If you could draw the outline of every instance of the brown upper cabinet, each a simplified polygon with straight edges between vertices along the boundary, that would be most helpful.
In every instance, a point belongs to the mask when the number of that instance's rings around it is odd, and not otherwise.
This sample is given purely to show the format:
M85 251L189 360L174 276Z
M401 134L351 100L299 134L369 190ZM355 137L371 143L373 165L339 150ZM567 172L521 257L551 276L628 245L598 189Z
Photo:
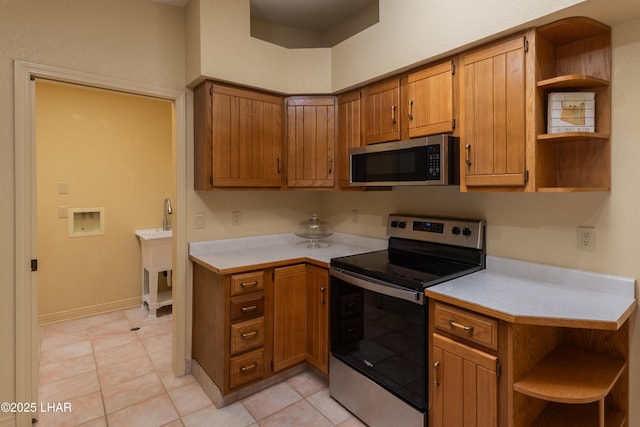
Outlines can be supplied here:
M447 61L440 64L428 67L408 74L407 79L407 111L406 116L408 123L408 137L412 138L441 133L450 133L454 131L454 75L455 65L454 61Z
M194 151L195 155L194 176L195 190L212 190L216 188L236 188L240 187L261 188L281 188L283 180L282 168L283 120L283 98L276 95L204 81L194 89Z
M518 187L522 190L526 183L527 163L525 158L527 138L527 111L533 111L533 102L527 99L527 44L531 36L521 34L462 54L460 60L460 132L461 148L460 163L462 191L475 187Z
M400 140L440 133L452 133L460 138L460 191L574 192L611 190L611 32L608 26L586 17L571 17L519 33L464 51L454 58L407 71L338 96L294 96L286 99L278 95L206 81L194 88L195 190L211 190L218 188L256 188L349 189L349 149L363 145ZM551 133L548 129L548 96L555 92L590 92L594 94L594 132Z
M287 179L287 187L294 188L335 188L336 164L335 154L336 148L336 140L337 102L335 96L295 96L286 99L287 143L288 156Z
M337 183L340 188L350 188L350 168L349 149L362 146L362 140L361 97L360 90L354 90L338 96L338 130L337 153L337 170L338 172Z
M400 140L401 136L400 127L400 78L394 78L364 87L362 91L364 102L364 132L366 145L367 144Z
M422 68L362 88L362 97L364 105L364 139L366 144L393 141L441 133L449 133L454 131L454 92L455 82L454 78L455 64L453 60L449 60Z

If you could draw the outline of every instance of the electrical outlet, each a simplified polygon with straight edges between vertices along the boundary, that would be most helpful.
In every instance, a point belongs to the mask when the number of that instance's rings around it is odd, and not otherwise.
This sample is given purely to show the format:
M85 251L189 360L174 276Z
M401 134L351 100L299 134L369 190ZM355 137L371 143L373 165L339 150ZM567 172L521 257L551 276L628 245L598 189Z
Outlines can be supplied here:
M235 226L239 226L241 223L241 212L239 211L232 211L232 225Z
M579 226L578 229L578 248L589 251L595 251L595 228L591 227Z

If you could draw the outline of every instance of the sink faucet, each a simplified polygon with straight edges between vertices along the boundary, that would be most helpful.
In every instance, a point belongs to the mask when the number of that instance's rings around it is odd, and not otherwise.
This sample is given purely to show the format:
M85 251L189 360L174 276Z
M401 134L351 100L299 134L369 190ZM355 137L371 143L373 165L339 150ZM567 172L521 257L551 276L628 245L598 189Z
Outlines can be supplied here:
M168 215L172 214L172 210L171 203L169 199L170 198L165 198L164 201L163 230L171 230L172 227L170 219L168 219Z

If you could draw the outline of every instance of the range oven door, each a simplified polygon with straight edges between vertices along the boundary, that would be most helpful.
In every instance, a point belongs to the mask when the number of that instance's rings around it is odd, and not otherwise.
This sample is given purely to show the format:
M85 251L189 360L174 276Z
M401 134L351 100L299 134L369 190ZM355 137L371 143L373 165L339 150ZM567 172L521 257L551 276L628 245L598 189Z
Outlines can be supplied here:
M330 314L330 341L332 357L364 376L396 397L408 404L421 414L426 413L426 369L427 357L426 348L427 304L423 293L391 287L348 274L332 267L331 271Z

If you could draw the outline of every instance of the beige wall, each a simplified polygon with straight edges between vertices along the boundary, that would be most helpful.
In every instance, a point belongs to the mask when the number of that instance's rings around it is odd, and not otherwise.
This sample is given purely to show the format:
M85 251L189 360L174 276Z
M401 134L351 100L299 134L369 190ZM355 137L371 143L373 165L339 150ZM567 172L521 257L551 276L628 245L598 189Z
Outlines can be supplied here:
M191 0L187 7L188 26L189 30L186 74L188 83L197 82L204 76L288 94L297 93L331 93L331 49L297 49L291 50L254 38L250 37L250 17L249 0ZM200 32L191 32L192 26L198 27Z
M41 260L38 276L38 314L41 321L53 321L101 312L106 309L139 304L141 295L140 262L140 245L133 230L162 227L163 199L169 197L175 201L172 147L173 134L172 105L169 101L38 80L36 84L36 118L38 225L38 255ZM59 219L58 209L62 206L69 208L105 208L104 235L70 237L68 224L73 215ZM69 189L68 194L59 194L59 182L65 182Z

